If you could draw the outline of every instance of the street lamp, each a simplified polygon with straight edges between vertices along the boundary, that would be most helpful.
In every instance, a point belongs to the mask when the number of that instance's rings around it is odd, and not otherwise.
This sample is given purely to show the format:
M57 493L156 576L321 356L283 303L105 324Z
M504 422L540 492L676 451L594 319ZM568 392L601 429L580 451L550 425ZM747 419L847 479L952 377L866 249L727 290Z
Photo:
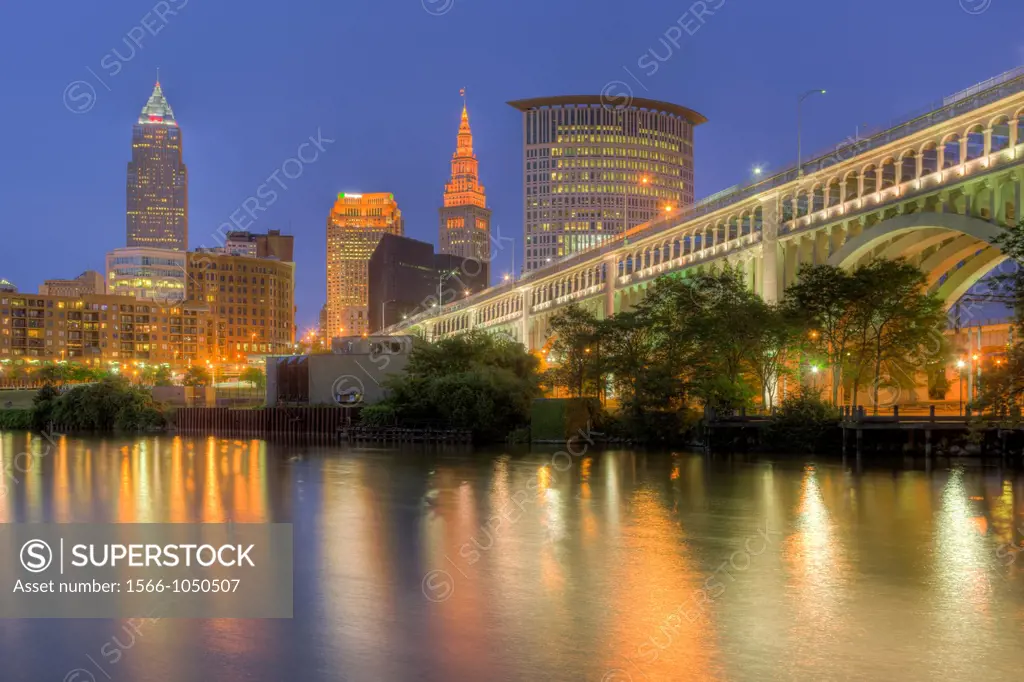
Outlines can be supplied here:
M959 388L959 414L963 415L963 370L966 364L963 359L958 359L956 365L958 369L959 381L958 380Z
M814 89L806 92L801 95L798 100L798 176L803 176L802 159L802 103L809 97L816 94L826 95L826 90L822 89Z
M438 291L438 307L443 306L443 300L442 287L445 281L446 281L458 273L458 269L453 269L447 272L439 274Z
M388 303L397 302L396 299L390 299L381 303L381 313L380 330L383 330L387 326L385 322L385 307Z

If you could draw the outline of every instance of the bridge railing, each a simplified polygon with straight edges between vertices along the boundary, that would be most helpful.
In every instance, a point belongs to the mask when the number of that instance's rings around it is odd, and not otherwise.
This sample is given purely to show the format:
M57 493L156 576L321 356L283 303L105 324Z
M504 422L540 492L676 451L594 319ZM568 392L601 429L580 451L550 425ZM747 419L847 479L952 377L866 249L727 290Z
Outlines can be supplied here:
M440 312L428 310L383 331L390 334L420 321L466 308L485 298L490 299L512 291L529 282L617 250L632 237L649 237L677 227L683 222L698 218L796 180L800 177L799 169L793 164L759 181L727 189L700 200L665 217L640 225L610 238L600 245L574 253L510 282L505 282L457 303L444 306ZM877 132L817 153L800 166L807 172L817 172L916 133L927 128L977 109L1024 90L1024 65L1006 72L888 122Z

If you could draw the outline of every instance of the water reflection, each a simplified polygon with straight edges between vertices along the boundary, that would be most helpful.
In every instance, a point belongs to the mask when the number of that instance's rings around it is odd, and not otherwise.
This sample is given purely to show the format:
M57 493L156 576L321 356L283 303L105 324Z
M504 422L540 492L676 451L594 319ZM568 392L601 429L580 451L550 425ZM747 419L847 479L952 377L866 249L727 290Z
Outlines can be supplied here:
M6 474L0 506L0 522L293 522L295 529L295 619L288 621L161 621L128 638L122 621L0 621L0 649L7 679L59 679L83 664L100 680L214 679L236 682L368 680L629 680L1010 679L1024 664L1024 575L1016 558L1024 523L1018 475L989 470L871 471L856 476L835 464L749 463L685 454L592 451L563 462L543 453L448 454L421 450L349 450L211 438L58 438L52 444L37 436L5 433L0 435L0 466ZM116 635L124 650L116 662L99 653Z

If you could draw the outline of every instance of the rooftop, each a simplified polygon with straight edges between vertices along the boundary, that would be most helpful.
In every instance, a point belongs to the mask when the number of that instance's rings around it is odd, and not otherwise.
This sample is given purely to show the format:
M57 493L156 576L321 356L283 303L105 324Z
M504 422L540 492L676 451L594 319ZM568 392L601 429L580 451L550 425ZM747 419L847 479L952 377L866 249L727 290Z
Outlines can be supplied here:
M625 108L650 110L677 115L689 121L694 125L699 125L708 121L706 117L688 108L672 103L642 98L629 98L627 106L612 105L604 95L566 95L565 96L543 97L512 101L508 102L509 105L523 112L545 107L557 107L569 105L597 105L609 109L620 109Z

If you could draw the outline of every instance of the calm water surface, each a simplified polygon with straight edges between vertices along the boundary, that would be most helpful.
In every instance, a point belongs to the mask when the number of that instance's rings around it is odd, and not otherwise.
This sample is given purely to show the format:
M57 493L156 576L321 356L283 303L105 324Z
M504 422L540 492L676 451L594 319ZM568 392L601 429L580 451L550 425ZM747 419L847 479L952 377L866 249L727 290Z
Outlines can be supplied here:
M0 432L0 462L6 471L19 452L39 452L28 472L9 479L0 504L0 522L291 522L295 533L295 618L287 621L164 620L148 624L133 643L118 620L0 620L0 680L88 682L95 680L266 682L584 680L1017 680L1024 675L1024 562L1007 549L1024 523L1024 478L992 468L850 472L838 462L742 462L694 455L596 451L552 460L551 453L447 453L283 445L211 438L63 439L48 454L40 438ZM112 637L129 646L115 664L99 653Z

